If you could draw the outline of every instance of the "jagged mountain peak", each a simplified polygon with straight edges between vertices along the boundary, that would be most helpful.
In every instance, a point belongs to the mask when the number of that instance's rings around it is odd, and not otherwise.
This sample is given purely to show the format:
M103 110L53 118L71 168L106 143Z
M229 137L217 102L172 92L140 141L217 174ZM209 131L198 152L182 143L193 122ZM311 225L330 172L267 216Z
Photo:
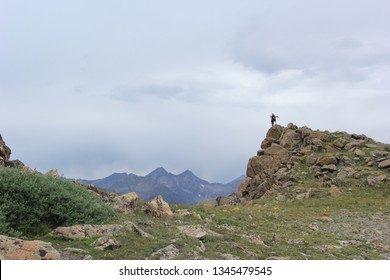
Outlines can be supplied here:
M170 174L167 170L162 167L158 167L160 168L157 168L147 175L146 176L154 177L157 176L164 176Z

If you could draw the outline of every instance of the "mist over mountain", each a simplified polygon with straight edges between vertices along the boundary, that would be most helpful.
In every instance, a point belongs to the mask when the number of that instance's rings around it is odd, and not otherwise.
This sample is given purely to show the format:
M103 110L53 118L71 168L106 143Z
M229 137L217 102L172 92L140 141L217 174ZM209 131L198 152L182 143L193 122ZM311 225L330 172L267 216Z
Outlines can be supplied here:
M123 194L131 192L136 192L142 199L149 200L158 195L162 195L166 201L170 203L191 204L195 204L205 199L214 198L221 196L226 196L236 191L238 185L245 177L241 176L226 184L218 183L211 183L196 176L189 169L177 175L171 173L160 167L145 176L140 176L130 173L114 173L107 177L94 180L89 180L79 179L78 181L88 184L92 184L99 188L112 192Z

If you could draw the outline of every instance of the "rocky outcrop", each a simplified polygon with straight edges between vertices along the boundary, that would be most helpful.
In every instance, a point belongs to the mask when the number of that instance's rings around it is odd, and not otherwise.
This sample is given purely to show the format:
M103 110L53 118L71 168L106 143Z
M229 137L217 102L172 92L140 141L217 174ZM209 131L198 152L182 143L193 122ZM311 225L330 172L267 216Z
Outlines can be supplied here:
M11 155L11 149L7 146L2 138L1 133L0 136L0 167L5 165L9 160Z
M0 133L0 167L10 167L24 169L30 169L26 167L25 167L24 163L19 160L10 160L11 154L12 154L11 150L5 143Z
M319 187L333 187L329 194L334 197L341 195L339 188L346 184L351 184L350 180L359 180L356 185L364 184L372 186L389 181L388 173L390 169L390 145L377 142L364 135L352 134L341 132L315 131L306 127L298 127L291 123L286 127L276 125L270 128L266 134L266 138L261 143L261 149L248 162L245 181L239 184L237 192L239 200L249 200L258 199L279 189L288 188L309 177L315 179ZM303 198L308 196L304 193L297 195ZM219 199L224 201L228 198Z
M19 239L0 235L0 259L7 260L59 260L61 257L58 251L54 249L50 243L37 240L29 241Z

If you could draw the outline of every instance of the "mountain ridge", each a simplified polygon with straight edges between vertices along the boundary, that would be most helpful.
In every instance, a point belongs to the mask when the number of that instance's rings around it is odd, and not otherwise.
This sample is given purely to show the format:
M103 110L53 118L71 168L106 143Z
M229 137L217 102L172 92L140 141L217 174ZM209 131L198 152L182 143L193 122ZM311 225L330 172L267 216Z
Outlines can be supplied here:
M198 203L203 200L214 198L221 196L226 196L236 191L239 183L244 179L244 175L240 176L225 184L215 182L211 183L195 175L192 171L188 169L181 173L177 174L173 174L162 167L159 167L148 174L144 176L140 176L133 173L113 173L106 177L94 180L78 179L77 181L87 184L91 184L104 190L121 194L125 194L131 192L136 192L142 199L149 200L158 195L162 195L167 202L171 203L188 204L193 205Z

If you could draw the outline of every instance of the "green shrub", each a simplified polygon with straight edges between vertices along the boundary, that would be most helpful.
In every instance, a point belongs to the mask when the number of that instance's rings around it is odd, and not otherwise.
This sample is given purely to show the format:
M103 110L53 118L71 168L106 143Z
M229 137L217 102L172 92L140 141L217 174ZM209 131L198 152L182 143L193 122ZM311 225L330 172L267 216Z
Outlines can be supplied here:
M30 173L11 168L0 168L0 234L4 231L16 230L26 234L41 232L43 228L49 229L57 227L83 223L105 223L115 217L115 211L100 200L87 190L72 182L67 179L44 175L36 172Z

